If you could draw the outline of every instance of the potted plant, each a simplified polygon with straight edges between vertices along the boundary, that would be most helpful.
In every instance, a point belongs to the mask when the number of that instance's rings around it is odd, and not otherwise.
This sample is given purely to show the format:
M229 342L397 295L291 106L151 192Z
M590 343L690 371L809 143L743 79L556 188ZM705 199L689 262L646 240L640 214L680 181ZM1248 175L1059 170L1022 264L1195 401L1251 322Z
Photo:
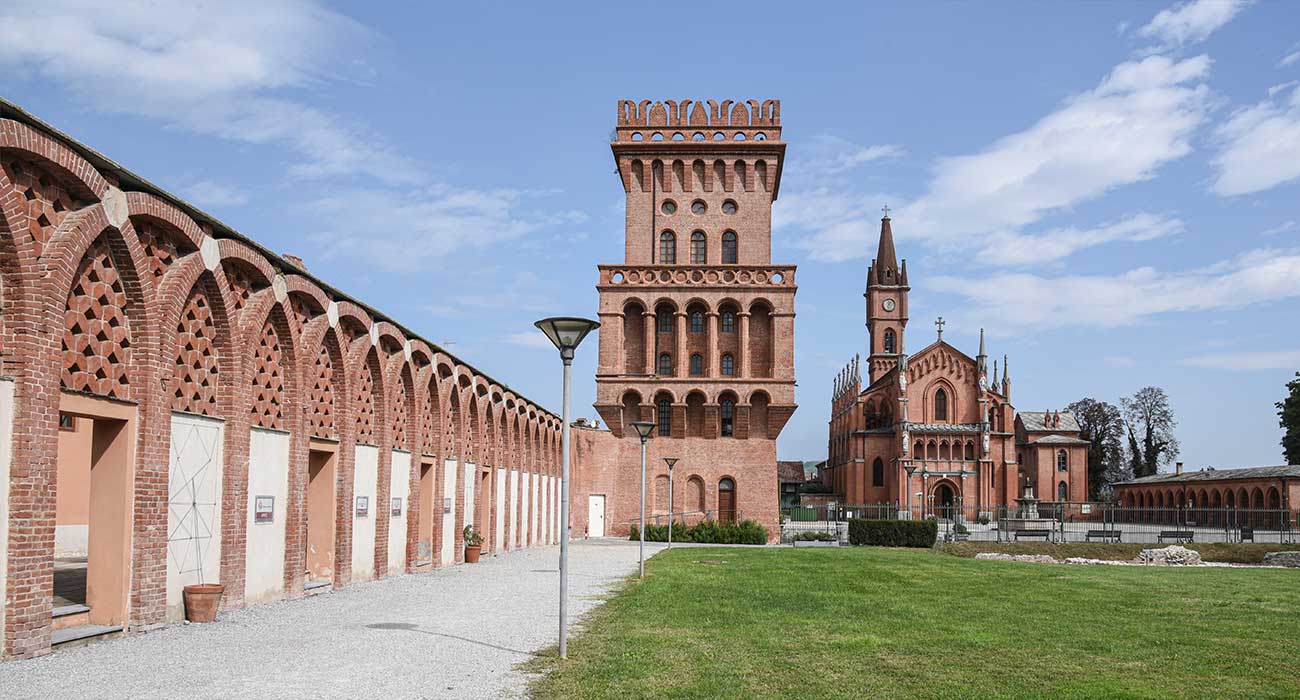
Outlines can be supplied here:
M219 583L200 583L188 585L183 588L183 595L186 619L190 622L199 623L215 622L224 590L224 585Z
M463 536L465 547L465 563L475 563L479 560L483 538L471 525L466 525L463 530Z

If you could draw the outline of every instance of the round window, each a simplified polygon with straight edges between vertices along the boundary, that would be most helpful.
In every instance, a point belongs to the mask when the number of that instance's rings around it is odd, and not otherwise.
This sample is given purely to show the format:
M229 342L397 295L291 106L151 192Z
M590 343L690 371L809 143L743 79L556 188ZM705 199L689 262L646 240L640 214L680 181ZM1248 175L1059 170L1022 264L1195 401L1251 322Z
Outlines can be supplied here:
M707 207L705 203L701 200L697 200L692 203L691 208L692 213L699 215L703 215L707 211Z
M670 215L675 213L677 209L677 206L675 202L671 200L667 200L662 203L661 207L661 211L665 214Z
M731 215L736 213L737 209L737 205L733 200L728 200L723 203L722 209L725 214Z

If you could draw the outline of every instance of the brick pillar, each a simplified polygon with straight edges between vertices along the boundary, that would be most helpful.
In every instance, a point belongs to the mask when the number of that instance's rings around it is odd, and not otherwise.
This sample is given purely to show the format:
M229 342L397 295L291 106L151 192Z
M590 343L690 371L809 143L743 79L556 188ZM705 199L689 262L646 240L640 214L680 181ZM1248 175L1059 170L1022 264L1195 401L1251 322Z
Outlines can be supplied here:
M674 365L675 367L675 376L682 377L688 376L688 363L686 351L686 329L687 314L683 311L678 311L675 315L676 328Z
M740 327L739 331L740 335L739 340L739 358L737 358L738 366L736 369L736 376L741 377L750 377L752 373L750 363L749 322L750 316L749 312L742 311L738 314Z
M644 322L645 366L645 370L647 374L654 374L657 368L657 359L656 355L657 341L657 331L654 312L650 310L646 310L643 314Z
M720 376L719 351L718 313L710 310L707 314L707 344L708 352L705 376L712 377Z

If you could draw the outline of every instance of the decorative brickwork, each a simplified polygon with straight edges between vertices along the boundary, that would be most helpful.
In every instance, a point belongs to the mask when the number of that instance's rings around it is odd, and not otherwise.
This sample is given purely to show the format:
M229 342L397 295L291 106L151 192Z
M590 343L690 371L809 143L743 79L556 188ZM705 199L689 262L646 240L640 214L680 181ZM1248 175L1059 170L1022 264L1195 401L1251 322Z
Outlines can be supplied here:
M281 350L278 335L272 322L269 318L263 326L255 356L252 377L252 399L251 408L254 426L271 429L283 429L283 409L284 379Z
M253 294L267 285L258 283L257 273L251 271L245 266L239 263L229 262L224 264L225 272L231 291L231 298L229 307L232 311L232 317L242 311L249 299Z
M187 301L177 326L177 350L173 375L169 380L171 397L171 410L214 416L217 407L218 361L215 339L217 333L210 301L202 288L196 286Z
M89 248L82 260L67 300L63 344L62 387L123 399L129 398L129 375L131 344L128 318L126 313L127 297L112 258L106 238L100 237Z
M309 418L312 436L320 438L337 438L337 431L334 420L334 401L333 382L334 370L328 346L322 345L316 356L309 397Z
M367 362L358 373L353 405L355 420L355 428L354 432L356 441L362 444L375 444L375 412L373 391L374 391L372 371Z
M70 212L80 208L79 204L49 171L32 161L16 157L6 152L0 159L0 167L21 196L27 220L27 231L35 243L36 253L40 254L62 220Z
M438 450L438 444L440 435L439 422L441 415L439 410L437 390L436 385L431 385L428 389L428 398L425 410L421 412L420 419L421 423L422 451L426 454L436 454Z
M407 395L402 378L398 377L394 380L387 405L388 415L390 422L390 439L393 446L404 450L407 446Z
M192 248L183 238L175 234L165 226L141 217L133 219L135 230L148 260L151 281L155 283L164 275L169 267Z
M309 295L298 293L293 293L289 295L291 311L291 316L297 330L300 334L303 328L310 320L324 312L315 301Z

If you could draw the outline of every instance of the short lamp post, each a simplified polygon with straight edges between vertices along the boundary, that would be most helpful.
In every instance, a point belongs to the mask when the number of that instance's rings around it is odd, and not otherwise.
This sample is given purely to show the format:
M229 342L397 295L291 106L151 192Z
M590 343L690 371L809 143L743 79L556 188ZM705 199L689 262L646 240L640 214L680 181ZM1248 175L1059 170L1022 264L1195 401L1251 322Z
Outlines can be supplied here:
M558 653L560 658L567 658L567 573L568 545L570 533L570 381L571 367L576 348L591 331L599 327L599 323L588 319L569 317L554 317L536 321L535 326L541 330L559 350L563 366L563 381L561 455L561 482L560 517L561 527L559 571L560 576L559 623L559 636Z
M663 458L668 468L669 484L668 509L668 532L667 547L671 550L672 539L673 517L673 469L675 464L679 458Z
M908 496L908 519L912 520L912 477L916 470L915 464L910 463L905 467L905 471L908 477L908 484L907 488Z
M639 538L639 577L644 578L644 558L646 503L646 444L657 426L655 422L639 421L632 423L640 439L641 446L640 513Z

